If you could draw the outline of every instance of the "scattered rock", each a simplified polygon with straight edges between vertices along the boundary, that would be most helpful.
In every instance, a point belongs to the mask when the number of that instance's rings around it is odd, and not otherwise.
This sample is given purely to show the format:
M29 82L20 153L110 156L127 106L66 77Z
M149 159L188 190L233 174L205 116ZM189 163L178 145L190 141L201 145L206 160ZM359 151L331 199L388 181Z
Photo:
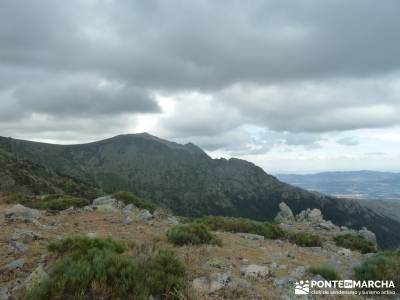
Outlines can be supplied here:
M282 201L279 205L279 208L280 210L274 220L280 223L286 223L291 224L296 221L293 213L289 206L287 206L287 204L283 202Z
M17 204L12 207L6 211L5 215L6 219L14 221L32 222L33 221L38 219L42 217L42 213L38 210L29 208L19 204Z
M248 264L249 262L249 260L245 258L241 257L239 258L243 264Z
M96 205L95 207L99 212L110 213L114 213L119 211L119 209L113 205L111 204L103 204L99 205Z
M309 212L308 217L309 222L314 223L319 223L323 221L323 217L321 211L319 209L315 208Z
M376 236L373 232L369 230L365 227L362 228L362 229L358 231L358 235L371 242L375 244L373 245L377 245Z
M6 269L10 271L16 270L17 269L21 269L24 265L25 264L25 260L21 258L22 259L18 259L11 262L5 266Z
M255 290L249 282L241 278L233 277L231 277L231 279L227 286L223 289L221 289L221 298L218 297L217 299L246 299L259 300L266 299L256 290ZM217 296L220 295L218 291Z
M282 277L281 277L274 279L274 286L278 287L279 288L285 288L292 285L294 286L294 285L296 281L294 278L286 276Z
M27 278L25 282L25 287L26 285L27 290L31 289L34 285L38 283L43 279L48 276L48 275L43 268L42 265L39 265Z
M94 211L94 208L93 207L88 205L89 206L84 206L82 209L82 211L86 212L90 212Z
M253 265L243 266L240 269L241 276L242 275L248 278L256 279L260 278L263 279L269 276L269 271L268 267L264 266L257 265L251 264Z
M322 220L321 222L317 224L317 228L318 227L325 230L339 230L339 228L330 221Z
M75 214L81 212L81 209L73 206L70 206L70 207L62 211L62 213L67 214Z
M180 223L178 218L174 216L169 216L167 219L167 221L170 225L175 226L179 224Z
M243 238L249 240L256 240L263 241L265 239L264 236L259 235L255 234L247 233L239 233L236 235L238 235Z
M287 257L293 259L295 259L295 255L291 252L290 251L287 253Z
M224 258L214 257L216 258L212 258L207 261L207 265L208 265L211 267L221 269L229 269L230 267L230 263Z
M21 253L25 253L28 250L29 246L21 242L12 240L9 246L11 251L16 251Z
M141 210L136 213L134 213L134 218L139 219L137 220L147 221L151 220L153 217L153 216L148 210L144 209L142 210Z
M133 204L129 204L127 205L123 208L123 212L126 213L130 213L137 209L137 207Z
M7 300L9 299L11 295L9 291L9 287L5 285L4 286L0 286L0 300Z
M124 225L128 225L132 223L133 221L131 217L127 216L123 222Z
M301 279L299 278L304 278L305 275L307 271L306 267L302 266L298 266L300 267L297 267L289 273L290 276L296 278Z
M94 205L92 206L96 206L98 207L104 205L108 205L112 206L117 209L123 209L125 205L123 202L116 199L113 196L109 195L107 196L105 196L94 199L92 204Z
M41 235L35 231L22 229L16 229L10 239L12 241L18 241L27 242L37 240L41 238Z
M193 280L193 288L198 292L202 294L210 294L223 288L227 286L230 281L230 275L227 273L216 273L209 276L200 277Z
M352 252L351 250L344 248L342 248L338 250L338 253L340 256L349 257L351 256Z
M324 222L322 214L320 210L316 208L315 208L311 210L309 209L301 211L296 217L297 221L300 222L305 222L313 224L320 224L323 220Z

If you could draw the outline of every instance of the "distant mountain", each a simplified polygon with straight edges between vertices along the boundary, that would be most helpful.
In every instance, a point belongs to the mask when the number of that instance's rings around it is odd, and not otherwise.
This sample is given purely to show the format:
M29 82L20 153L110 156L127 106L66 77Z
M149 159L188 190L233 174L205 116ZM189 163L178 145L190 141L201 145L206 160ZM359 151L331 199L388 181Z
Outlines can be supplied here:
M388 200L400 200L400 173L368 171L353 171L351 172L326 172L308 175L286 175L288 174L277 175L278 178L284 182L306 189L342 198L354 198Z
M44 168L50 174L60 174L91 186L97 186L107 193L122 190L131 191L160 205L171 208L176 214L188 216L217 215L240 216L260 220L271 220L277 215L279 202L284 201L297 213L307 208L320 208L325 217L340 225L344 225L358 229L364 226L375 232L382 247L394 247L400 245L400 223L392 219L374 212L371 208L365 207L357 200L342 200L307 191L284 183L266 173L262 169L247 161L236 159L212 159L204 151L192 144L181 145L143 133L144 134L122 135L109 139L92 143L76 145L57 145L33 142L0 137L0 149L19 161L25 161ZM7 185L0 185L2 191L7 191ZM13 164L6 168L17 168ZM41 190L31 190L37 194Z

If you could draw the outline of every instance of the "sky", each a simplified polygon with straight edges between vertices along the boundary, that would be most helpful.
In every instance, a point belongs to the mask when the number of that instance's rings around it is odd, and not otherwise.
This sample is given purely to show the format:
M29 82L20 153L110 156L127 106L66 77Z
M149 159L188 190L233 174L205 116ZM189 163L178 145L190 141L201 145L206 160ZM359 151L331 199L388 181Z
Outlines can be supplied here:
M0 5L0 135L29 140L66 144L90 142L120 134L145 132L180 143L192 142L200 146L212 157L236 157L252 161L271 173L308 173L332 170L361 170L400 171L400 19L398 15L400 4L399 0L305 0L255 1L173 0L120 1L106 0L1 0Z

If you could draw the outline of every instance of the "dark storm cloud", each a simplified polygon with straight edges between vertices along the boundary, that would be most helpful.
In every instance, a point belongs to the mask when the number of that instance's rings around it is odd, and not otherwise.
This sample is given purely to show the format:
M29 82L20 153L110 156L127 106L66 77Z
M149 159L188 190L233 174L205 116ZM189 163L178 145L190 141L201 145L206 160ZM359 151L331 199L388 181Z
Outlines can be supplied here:
M217 88L239 82L267 82L280 80L313 78L323 76L366 76L398 70L400 46L399 32L400 20L397 15L400 5L398 1L385 0L380 2L359 0L355 1L249 1L151 1L147 4L137 1L124 2L120 1L30 1L11 0L1 2L0 10L2 46L0 52L1 61L6 64L26 65L55 70L90 70L149 87L194 88Z
M113 86L116 83L103 82L97 82L93 80L86 80L85 78L73 79L61 77L55 80L51 79L44 82L28 84L20 87L15 91L15 98L22 108L31 112L62 116L99 115L110 115L126 113L155 112L159 110L156 102L142 91L131 87Z

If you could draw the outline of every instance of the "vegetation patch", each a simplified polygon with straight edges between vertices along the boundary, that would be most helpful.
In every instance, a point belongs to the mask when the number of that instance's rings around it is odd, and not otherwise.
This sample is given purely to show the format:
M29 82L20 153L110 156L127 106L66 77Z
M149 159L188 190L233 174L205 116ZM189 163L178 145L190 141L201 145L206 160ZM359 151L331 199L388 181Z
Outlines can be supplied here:
M49 246L49 250L63 256L50 271L49 276L35 285L28 295L28 299L36 300L53 299L149 299L150 296L163 299L182 299L187 293L187 285L185 277L186 272L185 267L172 251L161 251L157 253L134 259L122 253L125 249L124 244L110 239L96 238L92 239L88 237L79 236L65 239L54 243Z
M8 193L4 193L4 202L8 204L13 204L15 203L20 204L26 206L32 207L35 203L37 201L35 196L30 195L25 193L17 192L6 192Z
M277 239L285 237L285 232L279 225L274 223L260 222L255 221L243 218L224 217L218 216L208 216L203 218L196 220L196 223L204 224L211 229L236 233L249 233L261 235L269 239Z
M81 198L62 195L49 195L51 196L47 196L42 200L33 205L34 207L39 209L50 210L59 211L64 210L70 207L82 207L90 204L90 203L87 199Z
M118 192L114 194L114 197L118 200L122 201L125 205L132 204L141 209L148 209L152 214L157 207L155 204L149 202L138 197L132 193L128 192Z
M6 203L18 203L28 207L38 209L59 211L64 210L72 206L75 207L82 207L90 204L88 200L84 198L75 197L66 195L55 194L41 197L30 195L23 193L16 192L14 193L6 193Z
M374 244L371 242L367 240L362 237L349 234L344 234L346 235L339 235L334 238L336 245L345 248L359 251L364 254L367 253L371 253L376 252L376 248Z
M206 244L217 245L221 246L223 242L204 225L196 223L192 223L190 224L178 225L170 229L167 233L167 237L169 241L176 245L195 245Z
M313 267L309 268L309 272L314 275L319 275L321 276L327 280L338 280L341 278L336 270L324 265L323 266Z
M359 266L354 269L355 276L356 280L365 281L371 280L375 281L379 280L380 281L393 280L395 287L396 293L400 293L400 251L393 251L389 252L381 252L371 257L366 260ZM387 290L387 288L384 289Z
M286 234L289 241L303 247L320 247L322 246L322 242L319 236L317 235L311 234L304 232L290 232Z

